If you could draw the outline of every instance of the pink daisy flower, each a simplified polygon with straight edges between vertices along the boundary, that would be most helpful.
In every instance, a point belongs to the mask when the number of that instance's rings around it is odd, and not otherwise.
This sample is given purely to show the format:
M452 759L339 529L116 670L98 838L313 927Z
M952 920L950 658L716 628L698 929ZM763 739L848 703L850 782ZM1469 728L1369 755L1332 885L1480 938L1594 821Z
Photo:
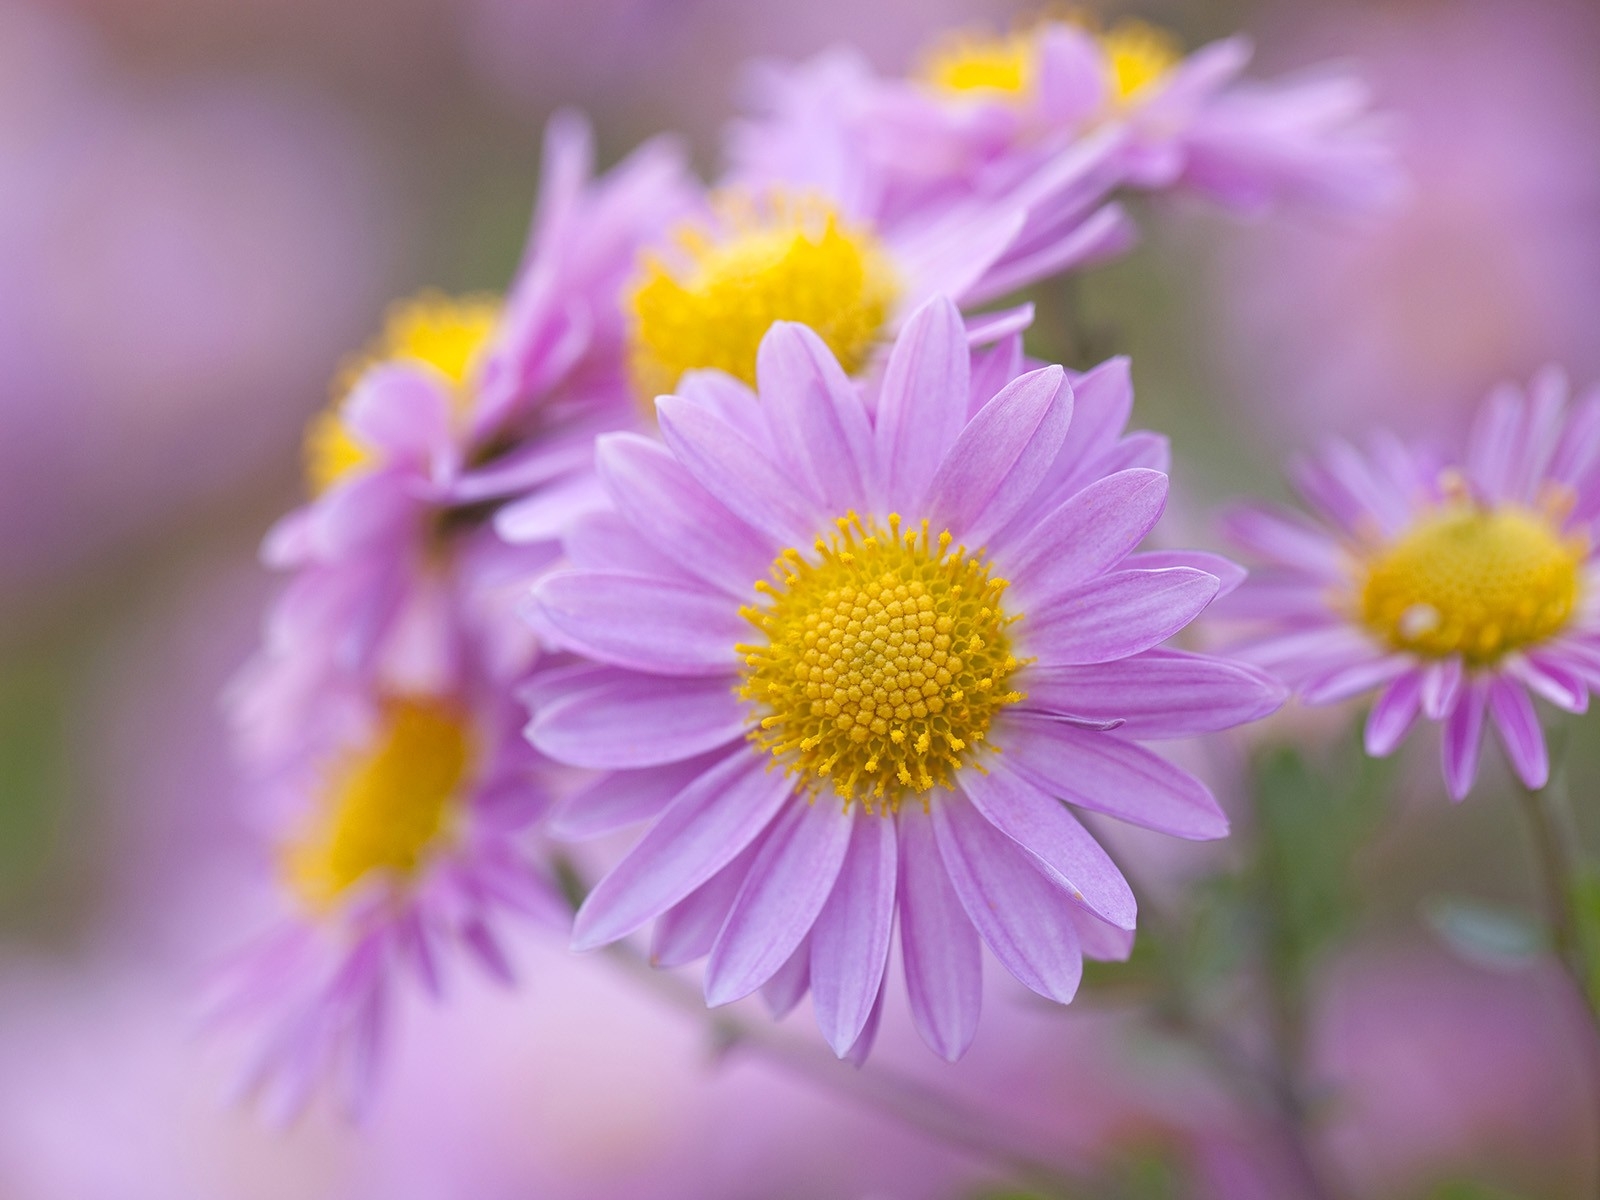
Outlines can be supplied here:
M695 197L678 150L667 140L647 143L600 181L591 179L594 152L588 127L574 115L561 113L548 127L541 189L526 257L507 297L424 294L394 307L381 334L340 376L333 405L311 423L304 450L311 501L287 516L269 533L263 553L268 565L296 572L270 619L268 655L305 642L338 669L366 669L389 633L408 619L409 606L438 591L436 549L451 530L481 523L482 509L508 497L569 488L589 472L596 434L637 424L637 407L623 364L623 314L616 298L641 246L659 235Z
M368 1100L400 984L415 986L437 999L457 959L472 961L495 978L510 984L514 974L495 927L508 919L533 919L565 930L571 913L544 869L531 829L549 808L552 768L521 736L522 712L513 695L529 669L506 679L468 608L445 603L433 612L435 627L409 631L427 650L412 649L410 675L331 677L321 672L314 697L297 699L294 749L261 768L254 782L255 813L271 856L270 917L262 934L219 975L211 1010L218 1023L250 1028L260 1044L241 1086L280 1118L293 1115L325 1080L334 1083L348 1108L359 1113ZM464 591L475 586L482 573L463 569Z
M823 1032L837 1053L861 1059L872 1042L896 923L914 1018L927 1044L948 1059L964 1053L978 1022L981 942L1030 989L1063 1003L1075 994L1083 956L1120 957L1130 948L1136 904L1125 880L1067 804L1190 838L1222 837L1228 823L1206 787L1139 743L1227 728L1274 710L1283 691L1252 667L1163 648L1238 572L1215 556L1135 551L1165 505L1164 444L1148 435L1122 435L1132 397L1122 361L1070 381L1058 366L1021 373L1014 339L972 361L956 306L939 298L919 310L893 345L873 408L814 331L780 322L762 339L754 392L722 373L692 373L657 404L662 441L624 433L601 439L597 466L613 507L579 522L567 545L573 564L536 584L531 615L540 637L591 660L532 687L531 741L552 758L613 773L564 804L555 826L572 835L650 825L589 895L575 921L575 946L593 949L655 920L653 958L668 967L707 955L706 1000L716 1006L760 989L780 1012L809 990Z
M1293 468L1293 480L1316 519L1261 504L1240 507L1226 523L1231 541L1266 564L1262 572L1228 602L1233 615L1266 621L1269 631L1239 652L1283 677L1308 704L1325 704L1376 691L1364 736L1369 754L1386 756L1400 744L1419 716L1443 724L1442 767L1450 796L1460 801L1474 784L1485 717L1494 727L1518 776L1530 789L1544 787L1549 775L1547 748L1531 697L1538 696L1567 711L1582 712L1600 676L1600 574L1592 531L1600 512L1600 393L1569 409L1566 377L1552 369L1537 376L1526 393L1507 385L1482 406L1460 460L1378 434L1365 454L1341 442Z
M1115 185L1156 191L1187 190L1247 213L1291 202L1340 213L1359 212L1384 204L1397 194L1398 172L1384 128L1370 116L1367 89L1349 75L1329 72L1269 85L1242 81L1252 48L1242 36L1213 43L1187 56L1173 35L1138 20L1124 20L1104 30L1069 21L1041 20L1004 35L967 31L947 35L930 46L909 78L881 79L858 56L838 51L793 68L766 67L754 83L755 100L766 115L744 127L735 140L736 155L745 162L773 163L829 136L854 146L877 167L887 193L903 203L922 203L933 197L984 192L1022 172L1091 144L1115 146Z

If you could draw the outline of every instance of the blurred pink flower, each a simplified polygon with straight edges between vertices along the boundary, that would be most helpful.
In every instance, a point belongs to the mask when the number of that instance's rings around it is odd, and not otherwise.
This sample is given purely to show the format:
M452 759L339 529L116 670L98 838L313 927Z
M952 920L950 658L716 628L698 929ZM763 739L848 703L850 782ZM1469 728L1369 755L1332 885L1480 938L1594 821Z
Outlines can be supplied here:
M1407 202L1358 233L1300 225L1229 236L1210 273L1227 354L1218 360L1245 406L1283 436L1352 431L1375 417L1408 434L1463 411L1497 379L1526 376L1546 361L1561 361L1583 378L1600 372L1600 345L1591 315L1600 304L1600 78L1592 68L1600 47L1600 22L1592 8L1560 1L1464 0L1460 3L1326 8L1321 19L1271 38L1275 46L1299 45L1303 54L1344 50L1358 56L1383 108L1393 111L1410 186Z

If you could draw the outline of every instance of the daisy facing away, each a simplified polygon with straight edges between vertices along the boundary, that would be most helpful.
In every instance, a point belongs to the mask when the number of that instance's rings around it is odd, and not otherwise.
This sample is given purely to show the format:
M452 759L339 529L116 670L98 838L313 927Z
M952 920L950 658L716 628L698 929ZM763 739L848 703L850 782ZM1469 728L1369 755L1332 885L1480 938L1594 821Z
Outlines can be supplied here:
M1523 390L1508 385L1488 397L1472 427L1464 457L1455 462L1381 434L1364 454L1341 442L1293 468L1293 480L1315 518L1259 504L1239 507L1226 522L1230 540L1265 565L1228 603L1236 616L1263 622L1267 630L1239 653L1283 677L1307 704L1325 704L1376 691L1364 734L1368 753L1383 757L1397 748L1420 716L1443 724L1442 771L1451 798L1463 799L1475 780L1485 718L1493 725L1520 780L1533 790L1549 782L1548 750L1531 697L1538 696L1571 713L1586 710L1589 688L1600 685L1600 573L1593 532L1600 513L1600 393L1569 407L1566 377L1549 369Z
M1196 617L1237 570L1214 556L1136 552L1165 505L1164 443L1123 430L1131 400L1124 363L1113 362L1072 382L1058 366L1020 373L1015 345L971 359L958 309L939 297L913 315L891 349L875 409L812 330L780 322L760 344L755 393L721 372L693 373L657 404L662 440L621 433L601 440L597 464L612 507L578 521L567 546L573 566L537 583L530 615L542 639L590 660L531 688L531 741L550 758L611 772L552 816L559 834L596 833L648 822L633 848L595 885L575 919L575 946L594 949L655 921L652 959L666 967L708 956L705 996L715 1006L761 990L777 1012L810 991L821 1030L836 1052L859 1061L869 1051L881 1006L892 931L897 924L912 1013L925 1042L948 1060L966 1051L978 1021L982 943L1027 987L1060 1003L1073 998L1084 956L1119 958L1131 947L1135 899L1118 869L1072 812L1081 807L1190 839L1222 837L1227 821L1205 786L1139 743L1231 727L1275 710L1284 691L1255 668L1160 646Z

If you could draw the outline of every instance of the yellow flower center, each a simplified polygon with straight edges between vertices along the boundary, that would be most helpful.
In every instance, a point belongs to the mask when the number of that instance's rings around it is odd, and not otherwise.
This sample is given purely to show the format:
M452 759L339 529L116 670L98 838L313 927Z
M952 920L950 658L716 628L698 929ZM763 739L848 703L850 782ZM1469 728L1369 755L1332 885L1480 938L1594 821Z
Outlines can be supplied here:
M1030 33L999 35L970 31L955 31L937 40L923 55L916 73L921 80L939 90L960 95L975 93L997 93L1007 96L1022 96L1032 91L1036 72L1036 40Z
M444 377L460 414L472 403L473 384L497 326L501 304L498 298L478 295L453 298L434 292L425 292L391 308L380 336L342 367L334 384L335 401L309 423L303 449L305 473L311 493L318 496L347 476L372 464L373 452L353 436L339 413L346 397L359 376L371 367L388 361L424 365Z
M812 327L851 374L862 369L880 337L899 289L888 259L870 232L847 225L827 203L817 198L773 195L757 201L741 193L720 197L717 228L689 225L679 230L668 253L648 252L641 258L639 277L627 301L632 317L630 363L642 397L649 399L672 390L687 370L715 367L753 385L758 345L775 320L796 321Z
M470 732L463 714L452 704L430 699L396 699L385 705L381 726L371 745L337 765L329 776L324 805L303 836L285 850L283 865L289 886L312 909L327 909L355 884L377 871L400 883L412 878L449 834L473 755Z
M1126 19L1099 36L1101 47L1106 56L1116 102L1124 103L1163 80L1183 56L1181 44L1166 30L1135 19Z
M828 783L842 799L895 812L904 798L951 785L953 774L981 750L992 720L1001 709L1024 698L1007 684L1019 664L1011 652L1008 617L1000 604L1006 581L992 577L983 557L952 546L948 531L930 541L927 521L909 531L891 514L887 531L852 514L837 521L837 533L816 542L814 559L788 548L773 564L774 584L762 580L755 585L771 602L742 610L766 641L739 647L747 666L740 694L763 714L752 737L815 794Z
M1426 517L1370 559L1359 592L1359 612L1366 625L1395 648L1437 658L1460 654L1470 666L1491 665L1509 652L1547 640L1566 625L1578 601L1581 563L1587 551L1582 538L1564 538L1550 515L1514 505L1488 511L1459 500Z

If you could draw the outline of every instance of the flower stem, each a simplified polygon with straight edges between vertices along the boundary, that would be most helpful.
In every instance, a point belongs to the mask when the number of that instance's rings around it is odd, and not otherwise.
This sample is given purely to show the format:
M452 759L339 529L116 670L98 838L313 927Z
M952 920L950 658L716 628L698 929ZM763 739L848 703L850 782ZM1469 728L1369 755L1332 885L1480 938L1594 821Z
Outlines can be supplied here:
M1553 785L1538 790L1517 786L1531 837L1553 949L1590 1032L1585 1055L1594 1103L1600 1116L1600 999L1596 993L1597 969L1593 934L1580 915L1580 873L1571 847L1577 843L1560 803L1560 793ZM1596 1155L1597 1163L1593 1193L1600 1197L1600 1133L1597 1133Z

